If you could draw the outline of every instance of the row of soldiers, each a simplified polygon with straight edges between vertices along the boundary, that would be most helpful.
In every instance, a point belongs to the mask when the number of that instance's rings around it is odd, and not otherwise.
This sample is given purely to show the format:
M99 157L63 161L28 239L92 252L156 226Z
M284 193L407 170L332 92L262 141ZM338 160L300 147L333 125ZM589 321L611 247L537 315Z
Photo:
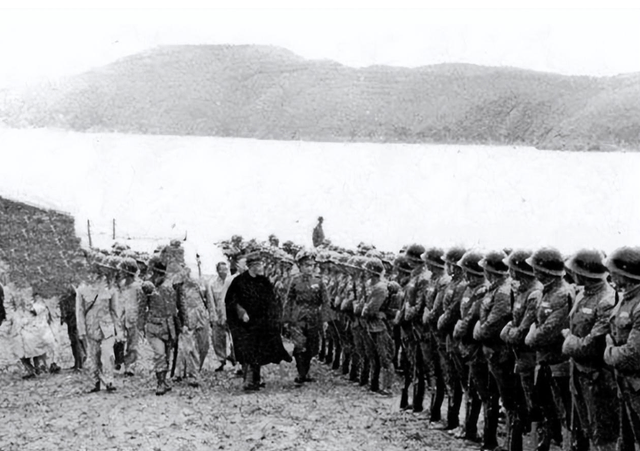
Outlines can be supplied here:
M500 405L506 414L506 449L521 451L524 436L536 425L537 449L547 451L553 441L571 440L570 449L632 449L640 445L640 248L619 248L607 258L598 250L581 250L567 259L556 249L479 252L456 247L445 250L412 244L393 259L365 246L355 255L320 249L314 257L319 269L307 286L316 285L327 297L321 309L315 296L315 311L323 319L302 321L306 337L322 336L321 359L350 378L383 394L388 394L395 366L404 374L400 407L423 412L426 392L430 393L428 410L430 423L460 438L482 442L482 449L497 449ZM290 287L294 258L281 251L267 251L273 260L266 268L285 307L296 299ZM303 250L294 259L300 264L311 256ZM479 413L483 412L483 432L478 434ZM465 417L460 421L462 400L466 399ZM442 405L447 399L446 414L441 418ZM285 334L289 322L285 313ZM312 352L319 348L312 343Z

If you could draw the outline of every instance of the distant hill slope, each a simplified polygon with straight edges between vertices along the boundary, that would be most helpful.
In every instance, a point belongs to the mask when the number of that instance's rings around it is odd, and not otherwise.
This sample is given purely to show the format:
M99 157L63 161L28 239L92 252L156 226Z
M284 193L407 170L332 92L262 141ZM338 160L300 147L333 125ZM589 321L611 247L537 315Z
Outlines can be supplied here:
M226 136L268 139L404 142L463 142L531 145L551 149L602 150L620 148L640 148L640 74L601 78L573 77L508 68L495 68L461 64L444 64L411 69L390 67L350 68L331 61L306 60L284 49L261 46L166 46L122 59L104 67L70 78L60 83L6 99L0 107L0 120L11 126L59 127L83 131L107 131L160 134Z

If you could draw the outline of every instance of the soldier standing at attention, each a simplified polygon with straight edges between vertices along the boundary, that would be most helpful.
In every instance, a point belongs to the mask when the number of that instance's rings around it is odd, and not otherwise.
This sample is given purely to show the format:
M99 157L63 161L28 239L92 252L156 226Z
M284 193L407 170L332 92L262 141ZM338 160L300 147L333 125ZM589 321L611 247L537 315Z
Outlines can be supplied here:
M610 334L606 339L607 344L604 354L604 362L614 369L619 392L618 399L620 412L619 449L624 451L629 450L637 449L640 444L640 247L623 247L614 251L605 262L609 271L619 299L614 308L610 320Z
M117 300L117 291L108 284L107 275L110 268L106 265L102 256L96 255L93 260L92 269L92 280L87 283L82 283L76 292L76 313L79 340L86 340L88 364L94 385L90 392L98 392L103 384L108 392L112 392L116 390L113 384L114 366L114 344L117 337L122 337L118 315Z
M314 381L309 375L311 360L318 353L325 312L328 307L329 300L326 288L321 278L314 274L315 262L313 253L302 249L296 256L296 262L300 270L300 274L294 277L289 284L284 307L284 320L285 326L291 335L294 346L293 355L295 359L298 376L294 379L297 384Z
M142 283L137 276L138 266L136 262L133 258L128 257L123 259L120 265L120 270L124 275L119 292L122 310L122 316L121 321L126 339L124 358L124 362L125 368L124 375L129 377L134 375L134 365L138 358L139 331L140 319L140 306L145 302L145 296L142 290Z
M565 274L563 257L558 250L551 248L543 248L536 251L526 262L533 268L535 276L543 285L542 296L536 310L536 319L525 338L525 344L536 351L537 374L535 387L536 397L540 402L543 418L537 429L539 451L548 451L553 438L558 444L562 443L562 427L570 428L571 400L569 381L569 357L562 354L563 337L562 330L569 327L569 312L574 299L574 290L563 278Z
M141 307L142 311L144 328L147 340L153 351L153 366L157 381L156 395L163 395L171 389L166 379L171 357L171 352L177 340L176 325L175 321L178 311L178 303L177 294L170 280L166 275L166 266L160 261L150 262L153 273L153 283L145 282L142 287L146 295L146 300Z
M615 302L614 289L606 282L607 272L602 253L596 250L580 250L565 265L572 273L577 285L584 287L578 294L570 313L570 328L562 331L564 336L563 353L571 357L571 375L573 410L577 415L573 422L574 435L574 451L588 450L590 438L595 450L614 450L619 429L617 405L610 403L616 396L615 380L612 372L604 363L603 356L606 343L606 335L609 331L609 318Z

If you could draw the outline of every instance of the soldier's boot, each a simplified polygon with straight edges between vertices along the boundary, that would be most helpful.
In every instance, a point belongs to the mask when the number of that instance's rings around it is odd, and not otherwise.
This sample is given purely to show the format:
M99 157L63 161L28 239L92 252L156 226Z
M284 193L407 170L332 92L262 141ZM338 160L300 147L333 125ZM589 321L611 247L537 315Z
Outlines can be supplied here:
M458 387L454 387L452 395L448 397L447 414L447 423L445 426L445 430L452 430L457 428L460 424L459 420L459 416L462 399L462 390Z
M22 364L25 369L26 373L22 378L25 379L30 379L35 377L36 375L36 369L32 364L30 359L28 358L21 358L20 360Z
M408 388L404 386L401 392L400 405L400 409L404 410L409 408L409 404L408 399L409 398L408 393Z
M358 382L359 380L358 375L360 364L360 356L356 352L352 352L351 357L351 365L349 373L349 380L353 382Z
M508 451L523 451L523 443L524 423L515 411L507 411L507 424L506 447Z
M253 365L250 371L253 373L253 380L255 385L259 388L264 388L266 385L263 381L261 377L261 366L259 365Z
M167 384L166 381L166 371L159 371L161 372L156 372L157 383L157 387L155 393L158 396L164 395L166 393L171 389Z
M324 359L321 359L325 364L330 365L334 362L333 361L334 343L332 339L327 338L327 347Z
M320 349L318 355L318 360L323 361L325 357L326 353L326 346L327 348L326 338L324 334L321 334L321 338Z
M482 450L493 450L498 447L497 432L499 416L499 411L498 396L491 396L491 399L483 402L484 416L484 428Z
M585 433L579 425L574 426L576 427L572 427L571 433L571 438L570 451L585 451L589 450L589 440Z
M423 377L417 376L413 386L413 412L422 412L424 409L424 404L423 406L425 391L425 381Z
M334 354L332 365L332 370L336 370L340 369L341 357L341 346L337 343L335 343Z
M459 438L476 442L479 440L477 428L480 413L482 406L481 400L479 398L476 393L471 393L467 400L463 433Z
M101 385L100 381L96 382L95 382L94 386L90 391L89 389L89 393L96 393L100 391L101 389Z
M369 358L365 357L362 361L362 365L360 369L359 381L359 385L364 386L368 384L370 376L371 369L370 362Z
M343 352L342 367L342 374L344 375L348 375L351 361L351 353L346 350Z
M549 451L551 443L551 439L552 435L550 429L549 422L546 420L541 420L536 423L536 429L535 427L536 435L536 451Z
M435 392L432 391L431 401L430 406L430 422L436 422L441 420L441 410L444 398L446 387L442 378L443 377L435 377Z
M374 359L372 366L371 371L370 390L376 392L380 390L380 378L381 370L380 366L379 359Z

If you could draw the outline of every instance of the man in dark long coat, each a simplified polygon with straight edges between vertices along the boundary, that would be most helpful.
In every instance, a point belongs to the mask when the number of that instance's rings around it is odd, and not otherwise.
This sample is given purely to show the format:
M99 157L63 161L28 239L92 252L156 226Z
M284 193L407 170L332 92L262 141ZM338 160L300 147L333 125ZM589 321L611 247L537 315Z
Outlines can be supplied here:
M277 305L273 287L268 278L264 276L264 264L258 252L247 255L246 259L248 270L235 278L229 287L225 300L228 323L234 343L236 360L243 366L244 382L244 391L257 391L261 386L260 369L262 365L284 361L292 361L291 357L284 348L278 326L279 322L275 315Z

